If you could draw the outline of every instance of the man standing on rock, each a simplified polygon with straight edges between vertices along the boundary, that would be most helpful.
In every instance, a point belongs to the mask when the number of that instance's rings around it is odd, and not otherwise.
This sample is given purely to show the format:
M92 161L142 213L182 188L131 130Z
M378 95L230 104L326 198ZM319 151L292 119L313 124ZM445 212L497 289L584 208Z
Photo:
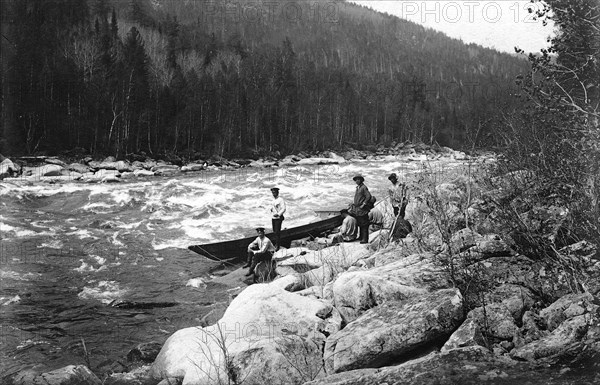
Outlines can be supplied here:
M404 218L405 216L405 212L408 201L407 196L407 188L405 184L399 182L396 173L391 173L388 178L392 184L392 187L388 191L390 199L394 212L394 216Z
M368 214L371 208L372 197L367 187L364 183L364 177L361 175L357 175L352 178L356 184L356 189L353 203L351 207L350 213L356 218L359 229L359 235L360 243L364 244L368 243L369 235L369 219Z
M257 227L256 229L258 236L248 247L247 262L242 268L249 267L249 272L245 275L248 276L254 274L254 270L257 264L263 261L269 263L271 262L275 248L270 239L265 236L265 227Z
M275 235L276 244L275 246L276 250L279 250L280 244L280 234L283 220L285 219L283 214L285 213L286 209L286 204L284 200L279 195L279 188L275 187L271 189L274 199L270 210L272 215L272 228Z

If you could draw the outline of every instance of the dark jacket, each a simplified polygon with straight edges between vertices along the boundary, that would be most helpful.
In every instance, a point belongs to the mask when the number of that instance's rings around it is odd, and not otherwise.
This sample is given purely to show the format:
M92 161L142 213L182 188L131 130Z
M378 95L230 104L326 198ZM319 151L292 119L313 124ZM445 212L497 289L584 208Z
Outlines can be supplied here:
M356 216L361 216L368 215L369 211L370 211L370 207L368 203L371 199L371 195L366 185L362 184L357 185L352 209L352 213Z

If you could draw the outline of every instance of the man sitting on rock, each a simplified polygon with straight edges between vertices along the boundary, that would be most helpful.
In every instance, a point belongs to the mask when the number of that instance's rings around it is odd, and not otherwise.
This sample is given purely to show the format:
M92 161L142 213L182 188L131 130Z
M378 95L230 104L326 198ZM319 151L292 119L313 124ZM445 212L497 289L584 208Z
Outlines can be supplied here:
M258 236L248 247L248 252L247 263L242 267L250 267L249 272L245 275L248 276L254 274L254 269L258 263L264 261L270 264L272 259L275 248L273 244L269 238L265 236L265 227L259 227L255 229L257 230Z
M375 208L370 211L368 215L369 217L369 222L370 226L369 230L372 232L380 230L384 227L384 217L382 213L378 208Z
M357 239L358 232L358 228L356 219L350 215L348 209L342 209L340 212L343 218L343 221L338 233L333 234L331 241L332 245L343 242L351 242Z

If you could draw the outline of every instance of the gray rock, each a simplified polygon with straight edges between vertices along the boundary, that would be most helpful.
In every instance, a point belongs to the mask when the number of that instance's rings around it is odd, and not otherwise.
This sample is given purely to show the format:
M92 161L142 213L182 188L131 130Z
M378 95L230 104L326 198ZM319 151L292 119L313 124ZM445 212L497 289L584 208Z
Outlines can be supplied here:
M101 385L102 383L86 366L80 365L70 365L65 367L48 372L40 374L36 376L29 373L23 376L17 376L13 381L15 385Z
M156 385L156 380L152 379L149 374L150 367L149 365L145 365L124 373L113 373L107 376L102 385ZM169 385L174 385L179 383L176 381L172 381Z
M598 306L592 303L594 299L592 295L588 293L582 294L570 294L562 297L546 308L540 311L539 315L549 331L556 329L562 322L570 318L590 312L594 311Z
M512 340L519 330L511 313L505 305L496 303L497 304L491 304L471 310L468 315L468 318L476 320L479 325L482 325L483 332L486 336L503 340Z
M181 171L184 172L188 172L199 171L204 170L204 168L203 164L202 164L191 163L181 167Z
M469 318L463 322L461 326L451 335L449 339L440 350L443 352L453 349L461 348L469 346L481 346L486 347L487 344L484 338L479 324L475 319Z
M378 369L360 369L331 375L305 384L306 385L409 385L459 385L504 384L507 382L494 382L494 380L502 380L507 379L508 373L520 375L528 365L524 363L517 363L509 359L494 356L487 349L477 346L455 349L440 353L431 353L425 356L394 366L385 367Z
M54 176L58 176L62 175L62 173L63 167L58 165L50 164L42 166L33 168L30 172L30 175L36 177Z
M126 161L120 160L122 161L119 161L115 162L115 167L117 171L122 172L131 172L133 171L133 167Z
M494 288L486 297L488 303L501 303L509 310L515 322L520 322L524 312L530 309L535 303L535 295L527 287L511 284L504 284Z
M368 311L359 318L328 338L326 342L324 357L328 374L360 368L379 367L395 362L410 353L429 345L433 347L440 339L448 336L459 326L463 319L462 304L462 297L457 289L446 289L430 293L405 301L388 301Z
M577 353L583 348L583 343L582 339L586 334L588 330L590 318L589 316L581 315L570 319L564 322L550 334L540 339L520 347L511 352L511 357L531 361L546 357Z
M257 382L269 378L271 384L296 384L310 380L310 376L324 376L321 349L325 337L321 330L335 330L341 326L341 317L337 317L332 306L325 301L297 295L281 289L272 284L255 284L246 288L233 300L221 319L216 325L204 328L188 328L179 330L168 339L152 366L151 373L157 379L172 377L184 378L184 383L195 384L215 383L246 379L245 383Z
M429 291L451 286L443 269L422 256L416 254L386 265L380 266L371 269L352 272L346 272L339 275L332 285L334 305L340 310L347 322L351 322L367 310L386 301L393 300L403 300L422 295Z
M89 166L78 163L72 163L67 166L67 168L68 170L75 171L79 173L84 174L88 172L92 171L92 167L91 169Z
M466 228L460 230L452 235L450 242L451 248L453 253L459 253L468 249L474 246L484 239L482 236L471 229Z
M59 159L55 158L47 158L43 161L45 161L45 163L51 164L58 165L64 168L67 167L66 163Z
M139 361L149 363L153 362L160 350L163 345L157 342L148 342L139 344L134 348L128 352L127 356L127 360L131 362Z
M149 170L143 169L137 169L133 172L135 176L154 176L155 174L154 172Z
M156 174L161 175L172 174L180 171L180 167L175 165L170 165L162 164L152 167L151 170Z

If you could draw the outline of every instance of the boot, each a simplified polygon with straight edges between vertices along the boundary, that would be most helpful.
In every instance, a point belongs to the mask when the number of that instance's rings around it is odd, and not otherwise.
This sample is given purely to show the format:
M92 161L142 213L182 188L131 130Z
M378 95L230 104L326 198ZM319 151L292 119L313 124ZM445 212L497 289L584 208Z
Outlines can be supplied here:
M365 226L361 226L359 227L360 233L360 237L359 235L360 240L360 244L366 244L370 241L368 241L369 237L369 226L368 224Z
M253 257L253 253L249 252L248 252L246 264L243 266L241 267L243 268L247 268L251 266Z

